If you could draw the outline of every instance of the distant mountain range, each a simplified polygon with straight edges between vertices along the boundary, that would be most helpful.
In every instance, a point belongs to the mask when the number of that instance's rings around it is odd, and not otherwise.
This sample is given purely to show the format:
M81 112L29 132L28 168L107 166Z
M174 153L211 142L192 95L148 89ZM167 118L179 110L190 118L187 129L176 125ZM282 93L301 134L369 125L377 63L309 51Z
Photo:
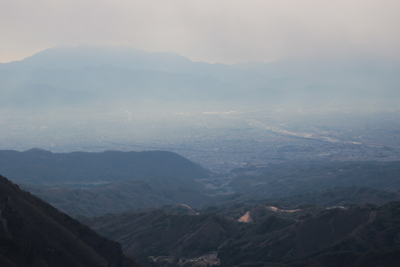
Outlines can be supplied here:
M372 59L353 59L333 61L280 61L271 63L251 62L230 65L195 62L177 54L165 52L153 53L126 47L90 46L64 47L53 48L38 53L21 61L0 64L0 84L1 94L0 103L3 107L24 109L31 108L61 107L66 108L101 106L105 108L123 103L137 105L150 100L156 103L151 108L164 104L184 105L190 103L194 104L235 105L247 105L284 104L292 103L311 105L333 104L340 105L375 105L383 104L387 107L399 99L400 71L400 61L380 61Z

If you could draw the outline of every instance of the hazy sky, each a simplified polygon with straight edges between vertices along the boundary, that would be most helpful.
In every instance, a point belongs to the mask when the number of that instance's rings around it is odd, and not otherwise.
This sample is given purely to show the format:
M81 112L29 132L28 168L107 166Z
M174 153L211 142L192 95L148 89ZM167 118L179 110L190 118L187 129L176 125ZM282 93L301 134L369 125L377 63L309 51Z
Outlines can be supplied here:
M7 62L24 58L42 50L59 45L100 44L125 45L150 51L173 51L198 61L233 63L251 60L272 61L280 58L301 57L337 57L367 54L376 57L400 57L400 0L394 0L213 0L0 0L0 62Z

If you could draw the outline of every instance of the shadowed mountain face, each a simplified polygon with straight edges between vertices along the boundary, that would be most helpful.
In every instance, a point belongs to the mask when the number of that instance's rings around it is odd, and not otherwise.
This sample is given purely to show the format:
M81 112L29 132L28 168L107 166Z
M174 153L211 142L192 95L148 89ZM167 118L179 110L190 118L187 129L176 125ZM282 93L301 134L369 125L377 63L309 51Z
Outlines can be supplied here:
M13 181L28 184L69 185L99 184L107 182L113 182L144 177L162 175L195 178L204 178L209 176L209 172L197 164L173 152L161 151L131 152L122 152L112 151L100 153L75 152L71 153L54 153L47 151L36 149L32 149L24 152L10 151L0 151L0 168L1 172Z
M90 229L31 194L22 190L0 175L0 206L1 210L0 239L0 266L44 266L64 267L77 266L87 267L92 266L118 266L143 266L134 260L124 256L119 244L98 235Z

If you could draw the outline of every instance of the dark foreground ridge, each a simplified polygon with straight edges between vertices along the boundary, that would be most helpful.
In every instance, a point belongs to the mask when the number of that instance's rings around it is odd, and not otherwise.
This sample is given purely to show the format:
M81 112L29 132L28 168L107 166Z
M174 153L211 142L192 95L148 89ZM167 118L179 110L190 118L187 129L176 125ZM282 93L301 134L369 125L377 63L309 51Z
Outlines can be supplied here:
M100 266L129 267L144 266L139 262L123 254L120 244L98 235L92 230L38 198L25 191L21 190L19 187L0 175L0 207L1 211L0 224L0 266L5 267L30 266L83 267Z

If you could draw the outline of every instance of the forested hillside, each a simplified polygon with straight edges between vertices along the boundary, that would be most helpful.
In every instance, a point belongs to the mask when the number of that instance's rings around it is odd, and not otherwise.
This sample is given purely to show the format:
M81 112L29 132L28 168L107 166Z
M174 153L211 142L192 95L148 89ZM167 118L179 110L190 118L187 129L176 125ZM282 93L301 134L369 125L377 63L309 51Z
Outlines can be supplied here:
M75 189L56 187L46 187L30 186L21 184L21 187L26 190L48 202L55 207L71 215L98 216L108 213L115 213L147 207L156 207L171 204L184 204L198 208L205 202L212 198L204 193L204 187L193 179L182 177L154 176L156 177L139 178L134 180L128 180L99 186L90 190L84 189Z
M135 266L144 266L136 260L124 255L119 244L98 235L92 230L38 198L23 190L0 175L0 204L1 210L0 241L0 265L6 267L23 267L27 266L38 267L50 266L59 267L79 266L83 267L94 266L134 267Z
M5 150L0 151L0 167L1 173L13 181L21 183L41 185L57 185L81 187L110 182L114 182L141 177L158 176L156 175L198 178L204 178L209 176L209 172L197 164L175 153L166 151L157 151L129 152L109 151L101 153L78 152L68 153L54 153L39 149L33 149L22 152Z
M303 194L307 192L339 186L366 186L381 189L395 189L400 188L400 162L396 161L392 162L297 162L282 164L271 165L261 174L252 175L251 170L243 169L239 169L235 170L236 176L230 184L235 191L243 194L263 196L265 198L287 197L297 194Z
M249 216L254 216L257 220L245 222L229 219L215 212L200 214L194 212L183 214L175 209L166 208L135 212L129 212L84 220L85 223L100 233L121 243L124 250L131 255L138 257L150 265L159 266L204 266L215 262L213 255L218 255L217 261L222 266L397 266L400 255L400 245L398 236L400 231L400 202L393 202L378 207L373 205L354 205L326 208L315 206L300 206L289 209L282 209L267 205L259 205L255 207L249 207Z

